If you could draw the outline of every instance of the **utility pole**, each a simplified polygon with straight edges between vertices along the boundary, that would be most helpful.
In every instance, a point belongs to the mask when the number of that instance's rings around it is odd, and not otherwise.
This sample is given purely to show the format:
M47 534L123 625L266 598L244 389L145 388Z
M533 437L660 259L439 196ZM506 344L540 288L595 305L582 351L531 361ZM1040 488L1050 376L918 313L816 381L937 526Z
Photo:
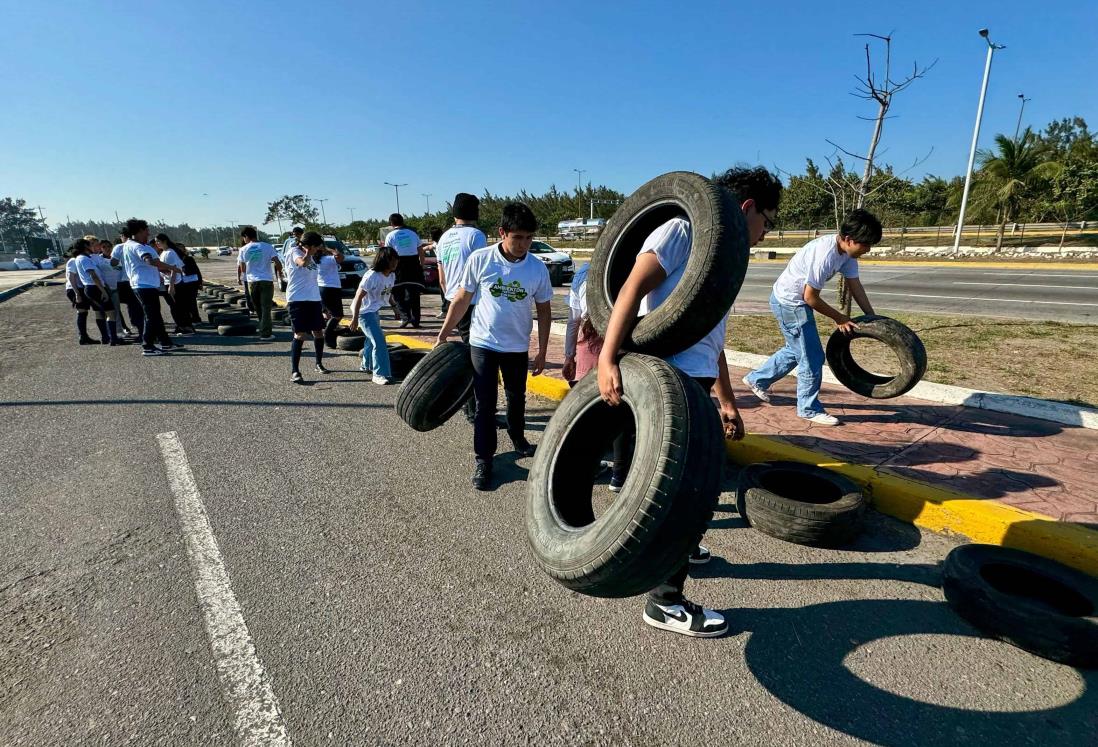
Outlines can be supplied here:
M426 214L429 215L431 211L430 210L429 197L430 199L431 194L427 193L422 193L420 194L426 198Z
M577 173L577 197L580 202L580 209L577 216L578 218L582 218L582 175L587 171L582 169L573 168L573 171Z
M327 225L324 203L331 198L314 198L313 201L320 203L322 214L322 220L325 226Z
M980 130L984 105L994 50L999 49L1005 49L1005 45L995 45L989 38L989 30L985 28L979 30L979 35L984 38L988 46L984 73L973 135L968 162L953 251L954 255L958 253L971 184L972 173Z
M348 209L350 213L350 221L353 225L354 219L354 208L349 207Z
M1017 143L1025 105L1032 98L1026 98L1023 93L1019 93L1018 97L1021 101L1021 105L1020 109L1014 137L1014 142Z
M391 183L386 181L385 184L389 186L393 186L395 191L396 197L396 212L400 214L399 192L399 188L405 186L409 185L406 183L399 184Z

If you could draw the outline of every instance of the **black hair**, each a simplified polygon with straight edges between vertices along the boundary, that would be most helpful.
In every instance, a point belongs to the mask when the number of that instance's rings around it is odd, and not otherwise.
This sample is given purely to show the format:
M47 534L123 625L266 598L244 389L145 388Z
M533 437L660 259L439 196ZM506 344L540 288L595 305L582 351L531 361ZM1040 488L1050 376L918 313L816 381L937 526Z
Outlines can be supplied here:
M522 231L535 232L538 227L538 222L532 210L522 202L511 202L503 206L500 227L504 232Z
M291 234L300 232L304 234L304 228L299 226L294 226L291 231Z
M170 248L177 251L178 247L165 233L160 233L155 236L155 241L166 244Z
M85 254L89 251L91 244L87 239L81 238L74 241L70 248L68 253L71 258Z
M252 226L243 226L240 232L240 236L248 239L252 241L258 241L258 236L256 228Z
M846 216L840 228L839 234L861 244L875 245L881 241L882 235L882 226L878 218L870 212L863 209L856 209Z
M389 216L389 225L395 227L401 227L405 226L405 222L403 216L398 213L394 213Z
M378 272L382 272L390 266L393 261L399 258L394 248L387 246L382 246L377 250L372 264L371 269Z
M131 238L139 232L148 229L148 225L147 221L134 218L132 218L127 220L124 232Z
M742 167L733 167L720 174L713 177L714 182L732 191L741 203L749 199L754 200L758 212L778 209L783 187L779 179L771 174L766 168L760 166L752 168Z
M441 228L431 227L429 231L432 242L438 242L444 232Z
M458 193L455 197L453 203L452 210L453 218L466 221L477 221L479 217L480 200L476 196L468 193Z
M132 238L132 233L127 225L123 225L119 230L119 236L125 240L128 240Z
M313 247L324 246L324 242L322 236L317 232L313 231L305 232L300 242L301 245Z

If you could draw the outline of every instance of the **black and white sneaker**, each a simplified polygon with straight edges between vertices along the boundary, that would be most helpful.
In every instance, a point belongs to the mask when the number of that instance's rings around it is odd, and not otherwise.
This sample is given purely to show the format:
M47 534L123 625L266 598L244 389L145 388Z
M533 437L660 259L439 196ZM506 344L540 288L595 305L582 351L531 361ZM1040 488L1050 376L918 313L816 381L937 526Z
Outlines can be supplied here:
M492 469L491 465L485 462L478 462L471 480L473 487L478 490L483 491L487 490L492 473Z
M164 352L169 352L186 349L184 345L177 343L169 345L162 345L161 348Z
M728 632L728 623L721 614L684 599L681 604L669 605L660 605L647 598L643 618L644 622L653 627L693 637L711 638L720 636Z
M291 378L291 382L297 384L304 384L305 381L302 375L299 371L293 371Z
M608 489L614 493L619 493L622 489L628 473L622 472L613 472L610 479Z
M315 365L315 369L317 373L324 374L330 374L331 372L323 366L324 365L319 363Z
M515 442L514 444L515 450L520 457L529 458L534 456L536 452L536 445L530 443L524 439L520 442Z
M704 546L698 545L691 553L688 560L689 564L695 565L699 565L708 563L712 557L710 550Z
M165 354L163 351L155 347L150 348L143 348L142 355L146 357L161 356Z

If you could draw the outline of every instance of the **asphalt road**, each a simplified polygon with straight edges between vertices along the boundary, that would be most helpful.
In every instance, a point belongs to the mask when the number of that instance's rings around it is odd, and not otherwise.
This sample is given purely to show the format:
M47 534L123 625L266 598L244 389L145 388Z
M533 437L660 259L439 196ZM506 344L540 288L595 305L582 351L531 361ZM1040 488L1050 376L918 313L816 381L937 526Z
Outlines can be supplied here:
M247 670L219 672L210 646L235 648L263 669L250 671L277 701L286 735L298 744L883 744L1084 744L1098 730L1098 673L1081 673L980 636L951 612L937 587L939 562L955 543L874 514L854 547L836 552L784 544L742 526L727 492L706 539L716 558L689 582L691 597L727 612L733 632L712 641L681 638L642 625L640 599L598 600L568 592L539 572L527 553L523 515L527 461L500 455L497 490L478 494L468 484L472 437L463 422L418 435L402 425L391 409L397 390L366 384L353 354L338 353L327 361L335 373L308 387L290 385L287 332L272 344L210 337L187 338L188 351L145 360L135 348L78 347L60 287L34 289L0 305L0 456L0 745L84 744L199 745L245 743L234 737L235 716L250 696ZM203 506L228 582L212 593L232 592L246 636L208 636L233 616L209 600L208 557L191 559L178 505L182 496ZM191 494L173 482L181 463L165 455L160 441L173 432L194 480ZM532 441L550 413L548 403L530 400Z

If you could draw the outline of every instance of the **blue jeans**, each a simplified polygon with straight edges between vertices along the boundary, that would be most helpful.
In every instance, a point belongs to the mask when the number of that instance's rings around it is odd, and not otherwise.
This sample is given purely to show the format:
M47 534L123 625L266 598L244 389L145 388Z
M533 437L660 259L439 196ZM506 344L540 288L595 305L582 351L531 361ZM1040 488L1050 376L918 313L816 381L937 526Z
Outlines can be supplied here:
M361 312L359 316L359 325L365 335L363 348L361 354L363 367L372 371L374 375L386 378L391 378L391 370L390 359L384 334L380 322L378 312Z
M764 390L794 370L798 370L797 397L798 401L798 415L806 418L825 412L818 398L822 380L822 369L825 358L812 309L806 306L783 306L772 293L768 302L785 340L785 346L770 357L764 364L747 375L748 382Z

